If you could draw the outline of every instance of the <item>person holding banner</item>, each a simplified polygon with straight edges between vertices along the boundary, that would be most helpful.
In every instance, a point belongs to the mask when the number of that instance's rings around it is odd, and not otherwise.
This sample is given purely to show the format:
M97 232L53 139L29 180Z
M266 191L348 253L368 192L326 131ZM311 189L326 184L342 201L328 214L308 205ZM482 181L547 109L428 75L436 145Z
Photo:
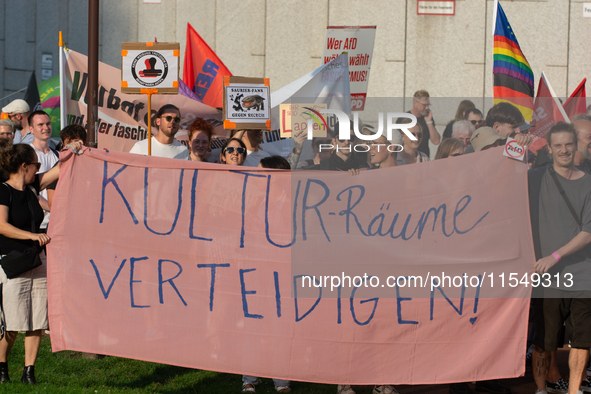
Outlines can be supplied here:
M558 333L566 323L567 334L570 339L569 366L570 371L568 393L578 393L583 382L586 390L591 386L591 382L583 379L591 345L591 294L589 290L591 253L591 176L575 167L574 159L577 148L577 132L573 125L558 121L549 131L546 137L553 163L547 167L531 170L528 174L531 224L536 258L534 269L542 278L545 273L551 278L548 285L534 288L534 294L536 298L534 348L532 362L537 392L554 391L554 385L547 381L551 366L551 353L557 351L560 339ZM570 282L559 280L570 276Z
M0 383L9 381L7 358L19 331L25 331L25 365L21 381L25 383L36 384L34 369L43 330L48 330L47 300L46 256L41 248L51 241L45 233L38 232L44 215L36 195L59 177L59 164L44 174L35 175L41 164L34 149L28 144L13 144L4 138L0 142L0 164L9 176L8 180L0 186L0 252L4 261L0 260L0 280L2 284L3 308L6 321L6 334L0 342ZM8 271L8 259L3 258L8 254L24 256L32 250L33 260L18 258L11 260L15 263L32 267L32 269L22 272ZM9 279L6 272L10 272L15 275Z
M419 150L424 136L418 124L413 127L408 129L411 134L415 136L417 140L412 140L404 132L400 131L403 145L403 149L397 156L397 165L402 165L419 163L429 161L429 156L425 153ZM403 118L402 123L410 123L409 119Z
M291 167L288 161L284 158L277 155L262 158L257 168L268 168L290 170ZM243 382L242 393L255 393L255 385L258 384L258 377L254 376L243 375L242 380ZM287 393L291 392L290 384L290 380L273 379L276 392L281 393Z
M180 110L175 105L169 104L165 104L157 112L155 121L159 131L157 135L151 137L152 151L151 156L189 160L190 158L189 151L184 145L174 138L179 129L181 119ZM148 140L146 139L136 143L132 148L129 153L148 155Z
M390 142L385 135L382 135L376 139L370 146L368 154L369 160L369 164L374 168L384 168L397 166L396 159L397 161L397 152L392 152L387 148L390 146ZM370 134L376 133L372 130ZM368 129L364 129L364 131Z
M207 162L211 154L210 148L212 135L213 135L213 127L202 118L196 118L191 124L189 128L188 134L190 150L190 159L193 161Z

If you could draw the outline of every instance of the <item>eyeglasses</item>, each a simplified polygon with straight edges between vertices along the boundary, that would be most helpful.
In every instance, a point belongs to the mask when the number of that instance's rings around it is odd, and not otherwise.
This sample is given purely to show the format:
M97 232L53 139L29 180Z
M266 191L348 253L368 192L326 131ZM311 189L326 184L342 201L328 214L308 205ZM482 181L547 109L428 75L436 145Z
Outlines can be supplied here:
M171 122L174 120L174 122L179 123L180 123L181 119L179 116L173 118L172 116L164 116L163 118L168 122L170 123Z
M471 120L470 123L471 121L472 125L476 125L484 122L482 121L484 120Z
M241 147L229 147L225 148L225 153L230 154L234 153L235 150L238 154L242 154L246 153L246 149Z
M41 163L39 162L35 162L37 163L30 163L29 165L35 166L37 171L39 171L41 166Z

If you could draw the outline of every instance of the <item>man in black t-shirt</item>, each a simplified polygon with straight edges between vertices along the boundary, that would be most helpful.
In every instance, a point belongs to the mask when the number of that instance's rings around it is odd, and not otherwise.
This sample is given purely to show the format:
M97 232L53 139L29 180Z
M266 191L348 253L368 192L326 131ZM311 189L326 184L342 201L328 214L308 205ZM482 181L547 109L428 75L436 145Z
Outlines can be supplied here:
M559 122L551 128L546 137L553 163L547 167L532 170L528 173L530 205L530 213L536 261L534 271L541 275L548 273L548 283L533 290L536 296L534 348L533 355L534 378L539 392L555 385L547 381L551 352L556 352L561 343L558 335L565 324L570 343L569 366L569 393L577 392L581 387L591 345L591 301L589 287L591 275L591 176L576 168L574 162L577 145L577 133L573 125ZM591 386L591 381L585 378L585 387Z
M409 112L417 118L417 124L419 125L424 136L418 148L419 151L424 153L428 156L430 156L429 140L435 145L440 144L440 136L434 125L433 115L430 109L429 93L423 89L418 91L413 94L413 107Z

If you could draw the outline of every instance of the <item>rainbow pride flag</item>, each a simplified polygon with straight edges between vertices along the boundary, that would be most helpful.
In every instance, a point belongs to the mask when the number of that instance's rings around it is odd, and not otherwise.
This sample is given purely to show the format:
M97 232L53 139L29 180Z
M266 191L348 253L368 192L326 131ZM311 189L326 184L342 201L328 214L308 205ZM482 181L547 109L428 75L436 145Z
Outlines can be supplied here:
M516 37L498 0L495 0L494 11L494 25L493 36L494 40L493 53L493 87L494 103L504 102L508 102L516 106L521 111L526 121L531 121L533 112L534 82L533 73L527 60L522 52Z

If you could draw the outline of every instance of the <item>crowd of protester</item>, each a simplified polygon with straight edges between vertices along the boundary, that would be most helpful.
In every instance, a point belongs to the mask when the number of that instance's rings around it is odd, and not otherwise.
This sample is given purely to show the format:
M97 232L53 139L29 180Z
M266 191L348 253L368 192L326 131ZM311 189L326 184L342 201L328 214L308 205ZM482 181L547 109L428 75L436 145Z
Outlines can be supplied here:
M515 106L505 102L493 106L485 116L470 100L460 102L453 120L447 124L441 138L435 127L429 94L419 90L413 97L413 107L409 112L417 118L417 124L402 131L391 142L383 135L370 142L366 150L354 149L357 144L368 143L356 137L355 129L366 135L376 134L372 126L351 121L349 138L341 139L337 128L327 130L327 136L312 138L308 159L300 160L308 133L302 131L293 135L293 149L287 159L264 151L262 130L234 130L220 149L212 149L213 127L203 119L195 119L188 128L188 148L175 138L181 122L181 113L175 105L167 104L158 109L155 120L157 132L152 138L152 156L240 166L281 169L342 171L357 175L364 171L422 163L430 160L429 140L437 149L434 160L448 159L505 145L509 136L526 148L532 141L532 127ZM46 262L43 247L50 242L43 225L49 222L55 184L59 175L58 153L51 144L51 121L43 111L31 111L24 100L16 100L2 109L10 118L0 120L0 160L3 182L0 186L0 253L1 257L37 246L41 265L10 279L0 268L6 332L0 343L0 383L9 381L7 358L18 332L25 332L25 363L21 381L35 385L34 369L42 332L48 330ZM536 255L535 272L549 272L567 260L581 269L582 275L591 275L591 268L585 267L591 260L591 191L591 115L579 114L569 123L558 122L548 133L546 146L534 153L528 150L526 163L530 168L529 196ZM532 359L537 393L591 391L591 381L587 376L586 370L591 344L591 301L563 291L558 297L535 299L532 335L528 358ZM77 152L86 139L86 130L80 125L69 125L59 132L62 142L58 148L70 146ZM571 342L570 377L563 380L556 363L556 350L563 345L565 328ZM498 380L476 382L475 391L506 394L512 391ZM244 375L242 392L254 394L259 378ZM457 382L448 387L451 394L473 393L468 383ZM396 387L384 384L373 387L373 394L396 394ZM274 379L276 392L291 392L290 381ZM136 143L129 153L147 154L147 139ZM355 394L353 387L343 384L337 387L337 394ZM561 201L573 200L574 211ZM556 173L561 177L555 186L551 179ZM405 118L400 118L398 124L405 124Z

